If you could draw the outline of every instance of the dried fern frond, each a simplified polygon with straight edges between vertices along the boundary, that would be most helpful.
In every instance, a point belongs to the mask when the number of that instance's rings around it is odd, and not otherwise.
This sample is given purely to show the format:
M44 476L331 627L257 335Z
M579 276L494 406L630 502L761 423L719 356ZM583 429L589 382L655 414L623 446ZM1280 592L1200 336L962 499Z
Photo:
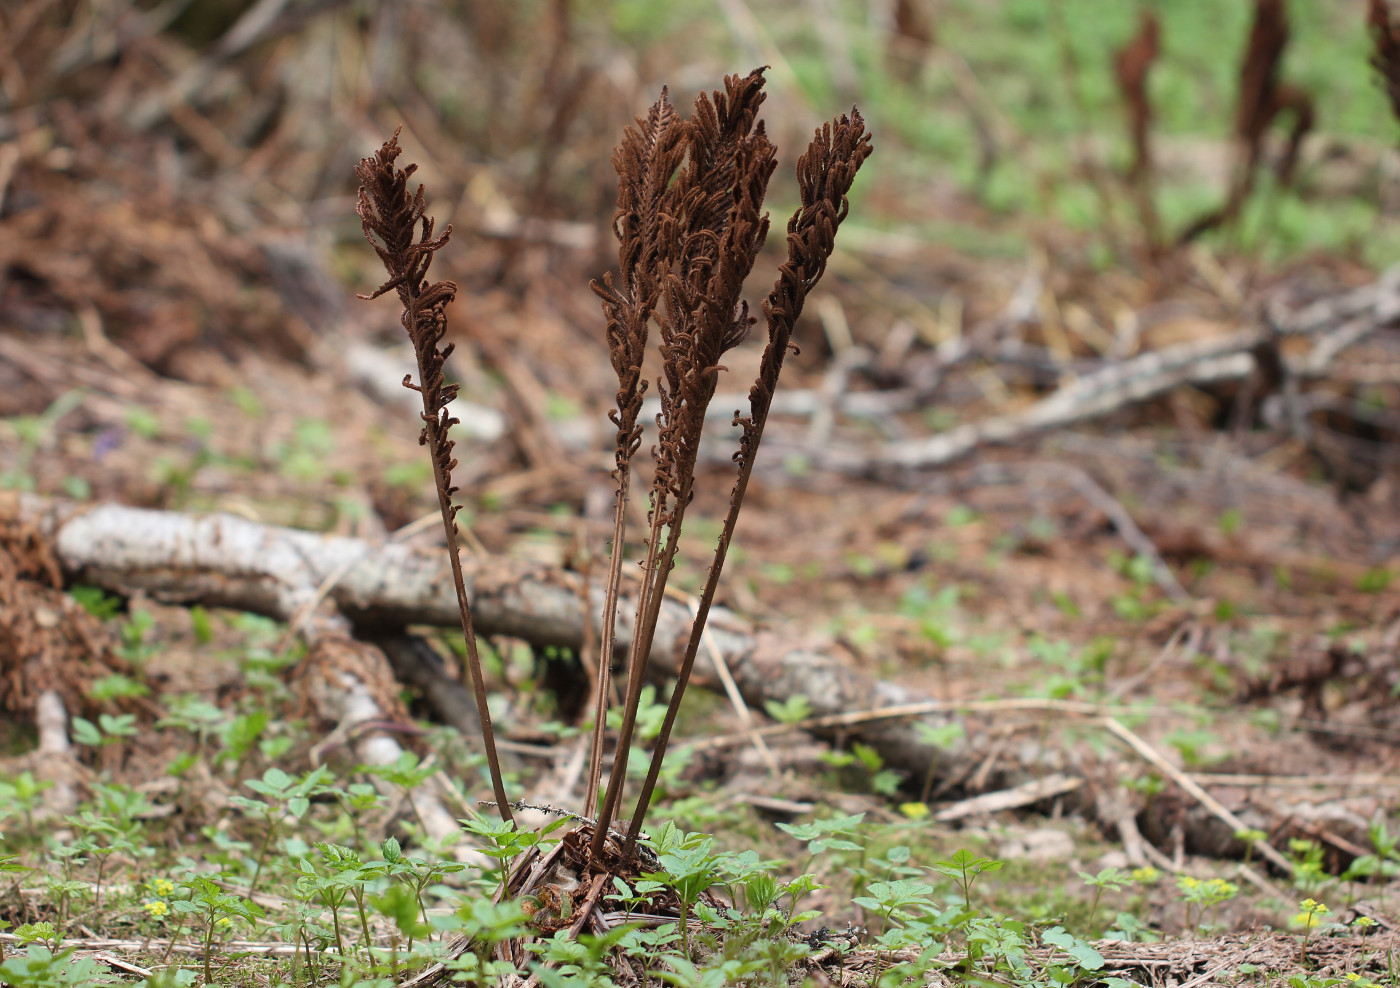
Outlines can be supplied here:
M741 465L750 460L766 417L795 324L808 294L825 272L826 263L834 249L836 230L849 212L848 194L858 170L873 149L860 112L853 109L849 116L844 115L820 129L796 165L802 206L792 215L787 226L788 257L780 269L778 279L763 305L769 334L757 379L750 393L750 415L738 421L744 431L737 458Z
M399 169L394 165L401 152L397 132L374 155L360 160L356 170L361 182L357 208L365 235L386 268L390 279L363 299L374 299L394 289L403 307L401 320L416 353L420 383L407 374L402 384L420 394L422 401L420 444L428 447L437 491L466 646L467 662L480 719L483 741L498 809L504 819L512 820L510 805L504 789L470 609L461 568L455 517L460 507L453 502L452 470L457 466L449 429L458 422L446 408L457 395L458 385L445 383L445 365L454 345L442 343L447 329L446 308L455 299L456 285L450 281L429 282L428 275L434 254L449 241L450 226L434 239L434 220L426 216L423 186L410 193L409 181L417 165Z
M644 119L625 129L623 141L615 150L611 161L619 177L618 203L613 225L619 244L619 284L608 274L590 286L602 301L610 359L618 379L617 406L608 416L616 428L614 535L606 591L594 705L595 714L584 808L593 813L600 775L615 632L631 460L641 445L642 429L638 422L648 381L642 375L650 323L659 302L663 275L674 262L674 239L665 209L672 178L685 154L685 128L664 91Z
M626 134L615 155L620 276L594 285L608 317L608 344L617 378L616 508L612 560L602 636L607 656L615 629L629 462L640 444L641 371L649 317L657 322L662 365L647 544L627 665L627 688L616 754L591 847L591 858L598 862L622 792L641 692L662 598L693 489L701 434L726 353L743 341L756 320L741 294L770 230L763 203L778 157L758 115L763 103L763 68L745 76L728 76L723 90L697 96L691 118L676 120L664 95ZM662 732L629 829L628 855L637 838L713 599L792 330L808 293L825 271L855 174L872 150L859 112L822 126L797 165L802 206L787 225L788 258L764 307L769 335L738 451L739 475ZM602 727L606 705L605 672L601 666L588 793L591 800L601 768Z
M735 420L742 428L739 448L735 455L739 471L677 676L677 680L628 832L628 849L635 844L661 768L682 697L688 683L753 468L755 456L794 327L808 294L821 278L834 246L836 231L849 212L848 194L856 174L873 148L858 110L827 124L817 132L797 166L801 206L790 219L787 228L788 256L764 305L769 333L757 378L750 392L750 415Z
M1141 13L1138 31L1133 38L1115 57L1115 72L1128 113L1133 156L1128 174L1130 179L1139 179L1149 174L1153 169L1150 139L1153 111L1147 88L1148 77L1160 54L1160 22L1154 11L1145 7Z
M619 226L620 261L649 262L649 272L623 272L627 282L657 287L660 303L655 310L663 370L658 389L661 406L643 575L627 663L627 686L618 745L591 852L597 860L620 800L646 667L668 577L673 566L685 511L690 502L705 412L715 392L723 354L740 343L754 321L741 297L742 287L767 236L768 218L760 209L775 163L775 151L757 115L763 101L763 68L745 76L727 76L724 90L698 96L672 153L683 153L686 163L658 198L655 250L626 240L650 232L644 223L633 230ZM619 167L619 216L632 216L631 203L647 201L642 163L653 161L635 150L636 138L630 130L614 159ZM622 548L624 490L619 485L613 554L615 564ZM613 348L614 368L634 366L634 353ZM624 388L619 391L619 456L624 452ZM647 119L660 121L666 104L664 98ZM601 735L595 733L594 752L600 751ZM605 626L604 636L609 642L613 631ZM608 601L617 593L610 583Z
M1394 116L1400 121L1400 23L1394 20L1387 0L1369 0L1368 23L1372 37L1374 49L1370 63L1381 76Z
M1287 144L1275 168L1280 184L1291 182L1303 139L1312 127L1315 111L1311 97L1297 86L1280 83L1278 78L1291 31L1284 0L1255 0L1255 15L1241 65L1235 127L1240 153L1232 186L1224 204L1189 225L1178 238L1179 245L1188 243L1207 231L1234 220L1255 186L1258 171L1264 158L1266 132L1284 111L1292 112L1292 121Z

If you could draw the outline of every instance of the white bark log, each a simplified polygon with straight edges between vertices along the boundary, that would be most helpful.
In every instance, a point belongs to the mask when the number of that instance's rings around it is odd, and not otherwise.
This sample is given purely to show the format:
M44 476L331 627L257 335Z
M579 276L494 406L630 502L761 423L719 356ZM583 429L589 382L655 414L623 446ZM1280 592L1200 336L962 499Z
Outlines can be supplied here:
M84 509L24 495L19 510L52 538L68 579L121 593L140 591L168 603L236 608L287 620L329 573L344 566L345 573L328 594L341 615L363 629L393 631L414 623L456 628L458 615L449 569L441 548L417 549L399 544L371 545L360 540L261 525L228 514L202 517L104 504ZM818 716L929 699L904 687L867 676L831 640L756 631L723 607L713 610L708 629L749 705L804 694ZM478 634L515 636L539 646L577 647L584 637L579 582L573 574L508 558L464 558L464 573ZM865 726L863 736L892 766L925 771L932 750L920 740L911 719ZM688 638L691 616L684 602L665 599L652 656L653 665L663 673L673 670ZM623 606L618 638L618 654L625 654L631 628ZM966 741L939 756L952 768L969 750ZM697 666L696 683L712 689L720 686L706 668ZM601 619L601 590L591 602L595 623ZM936 726L953 715L936 713L920 718Z

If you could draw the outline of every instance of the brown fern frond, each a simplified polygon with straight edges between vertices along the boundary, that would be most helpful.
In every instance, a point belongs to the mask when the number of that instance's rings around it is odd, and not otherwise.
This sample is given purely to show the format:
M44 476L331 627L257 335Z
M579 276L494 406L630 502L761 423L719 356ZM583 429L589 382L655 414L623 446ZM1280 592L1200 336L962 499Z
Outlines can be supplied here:
M1250 149L1252 155L1258 155L1258 146L1273 116L1272 110L1283 53L1289 40L1290 28L1283 0L1257 0L1255 14L1241 68L1240 86L1236 112L1236 134Z
M790 219L787 228L788 257L764 305L769 337L751 393L749 417L735 419L742 427L739 451L735 455L739 470L684 653L678 668L677 680L628 832L627 854L635 844L661 768L682 697L690 677L752 471L755 456L794 327L809 293L821 278L834 247L837 228L849 213L848 195L857 172L873 149L861 115L854 108L849 116L843 116L819 129L797 165L801 206Z
M1370 0L1368 14L1368 25L1371 33L1374 49L1370 63L1381 77L1394 115L1400 121L1400 24L1393 19L1387 0Z
M606 334L610 359L618 379L617 406L608 416L616 428L614 479L616 483L613 544L605 598L598 678L594 686L594 721L584 812L593 813L599 779L610 684L631 459L640 447L642 430L638 422L647 385L642 373L651 320L659 301L662 275L673 263L674 243L666 210L673 176L685 153L685 130L663 90L661 97L651 108L646 119L627 129L611 160L619 177L618 203L613 228L619 242L620 286L607 274L590 285L601 301L607 323Z
M1115 71L1121 92L1128 111L1130 136L1133 149L1133 159L1128 172L1129 179L1140 179L1152 172L1152 159L1150 137L1153 112L1147 89L1148 76L1160 53L1160 22L1154 11L1145 7L1141 13L1138 33L1115 57Z
M361 182L357 208L365 235L385 266L389 279L365 299L374 299L394 289L403 307L401 321L415 350L420 378L416 385L407 374L402 384L421 395L423 428L418 441L429 449L466 645L468 665L483 733L483 742L499 812L508 822L512 816L502 781L484 683L460 561L455 518L459 508L453 501L452 470L457 466L449 431L457 422L446 408L457 395L458 385L445 383L445 365L454 345L442 343L447 328L446 309L455 297L456 285L449 281L432 283L427 278L434 254L449 241L450 226L434 239L432 218L426 216L423 186L410 193L409 180L417 166L394 167L401 152L397 131L372 157L362 158L355 170Z
M1190 224L1178 238L1179 245L1187 243L1209 230L1234 220L1254 189L1265 148L1264 139L1268 129L1284 111L1291 111L1293 121L1286 148L1275 169L1279 182L1286 184L1291 180L1303 139L1311 129L1315 114L1312 98L1298 86L1281 84L1278 79L1284 51L1290 38L1290 27L1284 0L1256 0L1254 19L1242 62L1235 126L1240 153L1232 186L1223 205Z
M655 311L663 369L658 385L660 405L646 552L636 620L628 655L622 727L593 847L595 859L600 852L620 798L645 671L665 586L673 565L686 508L690 504L705 412L715 392L723 354L742 340L753 320L741 298L742 287L768 232L768 219L760 208L775 164L775 152L757 115L764 98L762 68L744 76L727 76L724 91L699 95L682 133L686 164L663 195L653 275L661 303ZM621 527L615 527L614 557L621 547Z
M742 464L750 461L769 408L795 324L805 303L806 296L821 278L834 247L836 230L849 212L848 194L858 170L873 149L858 110L822 126L797 164L801 204L787 224L788 257L763 306L767 321L769 338L761 362L759 374L750 392L750 415L739 421L744 433L736 459Z

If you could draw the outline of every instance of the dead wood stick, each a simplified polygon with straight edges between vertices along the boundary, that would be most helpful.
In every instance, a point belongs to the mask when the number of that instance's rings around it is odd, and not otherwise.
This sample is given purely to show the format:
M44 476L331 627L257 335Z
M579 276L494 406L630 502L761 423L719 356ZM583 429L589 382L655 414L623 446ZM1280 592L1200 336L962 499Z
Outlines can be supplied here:
M441 550L400 544L366 545L365 541L262 525L229 515L197 516L108 505L82 507L27 495L0 497L0 515L13 513L30 521L49 537L70 581L129 595L138 591L165 603L234 608L288 620L327 583L326 577L352 562L327 589L327 599L361 634L394 633L413 623L453 628L458 621L455 593ZM805 694L818 716L845 715L846 711L905 706L928 699L900 685L871 678L830 638L758 631L723 609L716 609L706 630L749 706ZM480 633L514 636L538 646L576 647L583 637L582 585L576 575L508 558L463 558L464 576ZM892 767L925 772L931 752L909 720L923 719L932 727L944 726L956 713L947 706L904 711L898 721L881 716L865 726L864 737ZM692 617L687 605L667 598L661 611L651 662L661 671L672 670L685 649ZM973 750L976 739L964 737L939 757L950 771ZM701 669L696 680L710 689L719 686L713 674ZM626 648L631 632L630 623L622 622L617 648ZM601 592L590 601L595 623L602 612Z
M846 473L861 474L880 469L924 469L952 462L982 446L1008 444L1046 431L1102 416L1136 402L1150 400L1188 382L1198 384L1243 378L1254 369L1249 350L1263 338L1259 331L1245 331L1203 344L1186 344L1149 353L1080 378L1020 412L993 416L924 438L879 446L873 451L833 445L820 450L805 450L819 466Z
M1102 721L1107 730L1126 743L1143 758L1173 781L1219 819L1226 823L1237 834L1250 829L1235 815L1183 771L1177 768L1157 750L1113 717L1107 717ZM1253 845L1260 855L1289 875L1293 874L1293 864L1265 840L1254 840Z
M813 717L791 724L778 724L756 729L764 737L805 731L817 733L833 729L856 727L878 721L906 719L932 713L1011 712L1052 712L1078 716L1141 715L1155 716L1168 715L1170 711L1149 706L1116 707L1086 702L1034 697L1021 697L992 700L927 701ZM747 731L682 742L684 746L698 752L728 747L747 741L753 733Z
M357 560L327 594L340 613L361 629L399 630L411 623L455 627L458 620L455 592L441 551L397 544L375 546L367 553L364 541L265 526L230 516L203 517L106 505L83 508L21 494L0 499L0 516L11 511L37 525L50 539L68 579L128 595L139 590L162 602L229 607L287 620L347 558ZM961 702L934 701L896 683L873 679L831 639L758 631L721 609L713 615L709 631L748 704L805 695L817 715L805 725L826 737L859 725L863 738L890 766L922 775L936 756L940 775L965 778L989 745L984 727L966 722L962 737L937 755L917 730L920 721L935 729L953 722L965 711L1046 710L1082 716L1111 717L1137 708L1031 698ZM576 646L583 637L582 584L573 574L514 560L487 557L463 559L466 581L482 634L509 634L537 645ZM660 670L674 669L688 638L692 613L683 603L666 599L651 659ZM1008 756L996 784L1004 788L1062 768L1051 749L1020 759ZM590 608L596 622L603 604L599 593ZM1201 787L1189 778L1182 785L1194 795ZM619 645L624 648L631 628L622 626ZM709 673L701 681L714 690L719 685ZM750 730L738 737L750 742Z
M1369 774L1334 776L1304 775L1277 775L1218 773L1190 773L1191 778L1202 784L1258 788L1278 787L1329 788L1360 788L1373 789L1377 788L1400 789L1400 777Z
M1075 790L1083 786L1084 779L1067 776L1061 772L1005 790L982 794L953 804L935 813L933 818L939 822L950 822L974 815L985 815L1029 805Z
M1021 411L967 423L936 435L877 447L874 451L830 444L822 447L797 446L789 449L809 456L821 467L860 475L874 470L930 468L951 462L984 445L1015 442L1046 431L1105 415L1134 403L1153 399L1185 383L1201 384L1245 378L1255 370L1254 349L1276 336L1317 336L1317 342L1303 356L1286 360L1288 373L1297 378L1322 376L1341 352L1375 330L1400 318L1400 266L1387 271L1374 285L1318 302L1292 313L1275 306L1269 326L1254 326L1213 338L1170 346L1106 365L1067 384Z

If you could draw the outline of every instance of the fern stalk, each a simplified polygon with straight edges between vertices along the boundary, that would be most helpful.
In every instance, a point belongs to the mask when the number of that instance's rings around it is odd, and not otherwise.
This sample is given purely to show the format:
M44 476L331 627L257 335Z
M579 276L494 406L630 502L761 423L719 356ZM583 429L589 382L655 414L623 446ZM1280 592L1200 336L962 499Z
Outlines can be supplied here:
M445 383L445 366L454 344L441 345L446 331L446 307L455 299L456 285L450 281L432 283L426 279L434 254L447 243L452 229L449 225L437 239L432 236L434 220L426 216L423 186L410 194L407 184L417 165L398 170L393 164L401 152L397 132L373 157L362 158L356 170L361 180L357 208L365 235L384 264L390 279L365 298L369 301L395 289L403 308L401 321L413 345L417 359L419 384L406 375L402 383L422 398L420 445L428 446L466 649L468 668L480 721L482 738L498 811L504 821L514 822L502 778L484 680L460 559L452 471L456 466L449 429L458 422L446 409L458 393L458 385Z

